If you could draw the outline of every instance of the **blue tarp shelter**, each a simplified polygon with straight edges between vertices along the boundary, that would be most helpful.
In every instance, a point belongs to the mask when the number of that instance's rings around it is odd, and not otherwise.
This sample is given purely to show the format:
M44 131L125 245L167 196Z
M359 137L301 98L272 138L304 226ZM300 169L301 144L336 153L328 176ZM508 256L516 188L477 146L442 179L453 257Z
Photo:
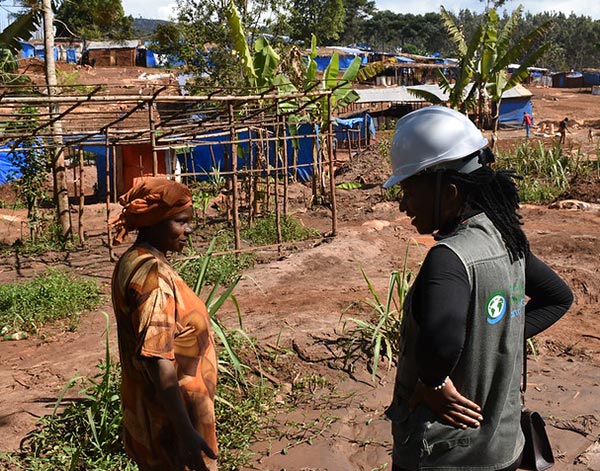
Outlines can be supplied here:
M368 136L374 138L376 133L375 126L372 118L367 112L365 115L346 119L335 118L335 123L333 127L336 139L338 143L345 143L350 139L353 143L359 140L366 141Z
M529 97L521 97L523 98L503 99L500 106L499 122L501 123L516 122L521 123L525 112L529 113L533 118L533 109L531 101Z
M11 159L11 154L12 150L10 146L0 146L0 185L7 184L11 176L12 177L19 178L20 174L13 166Z
M587 86L600 85L600 70L597 70L593 71L585 71L583 72L583 76L584 86Z
M20 41L21 49L23 58L30 58L35 56L35 50L34 46L28 43Z
M347 70L356 56L360 56L362 65L366 65L368 62L368 57L369 53L358 49L333 46L326 49L331 50L331 54L327 53L318 55L315 59L318 71L324 71L330 63L332 54L337 51L339 59L339 69L342 71Z
M67 48L66 51L66 62L69 63L77 63L77 50L74 48Z
M211 172L226 170L225 155L231 155L231 144L226 144L230 139L229 134L224 130L220 133L216 133L194 141L190 144L194 148L188 153L177 155L188 173L203 173L207 175L197 177L198 180L208 180ZM292 166L294 157L294 147L296 147L297 178L301 181L309 181L313 171L313 144L319 146L315 142L315 138L307 136L315 133L311 124L303 124L298 127L298 140L287 139L288 165ZM264 142L264 148L259 149L260 142L255 134L252 135L254 141L250 147L248 131L238 133L238 140L247 142L238 145L238 158L237 165L238 169L247 168L259 168L258 155L268 155L271 168L275 165L275 146L273 142ZM288 173L292 174L295 170L290 168Z

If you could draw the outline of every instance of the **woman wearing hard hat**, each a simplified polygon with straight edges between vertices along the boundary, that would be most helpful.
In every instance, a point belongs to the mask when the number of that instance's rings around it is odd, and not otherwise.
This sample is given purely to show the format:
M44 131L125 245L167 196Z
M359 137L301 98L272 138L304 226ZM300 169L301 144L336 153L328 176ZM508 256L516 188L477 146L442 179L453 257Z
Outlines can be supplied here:
M399 360L392 404L386 413L393 423L393 470L515 470L519 464L524 441L520 428L520 388L524 335L529 338L547 328L562 316L572 303L572 292L555 272L532 254L518 215L519 202L514 173L491 168L494 157L481 133L467 117L451 109L433 106L410 113L398 121L391 148L393 174L383 186L401 185L402 190L401 211L406 212L419 234L433 234L438 242L429 252L405 301Z

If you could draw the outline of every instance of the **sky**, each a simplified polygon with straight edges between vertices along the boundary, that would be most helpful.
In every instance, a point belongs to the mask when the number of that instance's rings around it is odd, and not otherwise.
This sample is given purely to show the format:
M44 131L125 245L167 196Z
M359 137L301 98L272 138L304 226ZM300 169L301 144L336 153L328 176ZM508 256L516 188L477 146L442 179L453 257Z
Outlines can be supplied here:
M429 12L438 12L441 4L448 10L457 12L461 9L468 9L478 11L483 11L485 3L478 0L447 0L442 3L438 0L376 0L377 10L389 10L399 13L406 13L421 14ZM557 12L562 12L568 15L572 12L578 15L585 15L590 16L594 19L600 19L600 0L555 0L551 2L544 0L527 0L517 1L513 0L508 2L500 10L507 9L510 13L520 4L524 5L526 11L537 13L550 10ZM161 19L168 19L176 3L163 0L122 0L125 13L137 17Z
M551 10L557 12L562 12L568 15L572 12L578 15L586 15L600 21L600 0L555 0L551 2L544 0L510 0L499 11L506 9L511 12L520 4L525 5L525 10L534 13ZM167 0L122 0L125 13L136 18L140 17L152 19L169 19L173 14L176 2ZM376 0L376 6L378 10L389 10L399 13L406 13L421 14L429 12L439 12L439 8L442 3L439 0ZM443 4L447 10L457 12L461 9L468 9L476 11L482 11L486 3L478 0L445 0ZM10 10L11 0L0 0L0 28L4 28L7 24L6 11Z

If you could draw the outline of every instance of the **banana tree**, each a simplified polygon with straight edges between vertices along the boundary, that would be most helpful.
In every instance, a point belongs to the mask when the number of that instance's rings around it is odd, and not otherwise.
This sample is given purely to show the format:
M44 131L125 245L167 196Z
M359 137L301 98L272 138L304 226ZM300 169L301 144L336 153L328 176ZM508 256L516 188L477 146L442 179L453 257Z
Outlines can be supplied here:
M476 114L478 124L482 127L486 96L492 101L492 117L495 131L498 125L499 109L503 93L522 82L528 76L528 68L536 63L549 48L551 44L545 44L536 48L535 43L543 38L553 23L548 20L520 39L513 41L513 34L521 18L524 6L520 5L512 14L501 29L500 20L495 9L488 10L485 24L478 28L468 42L450 14L442 6L441 13L444 25L457 51L459 59L457 80L453 85L440 71L440 86L449 94L448 105L462 112ZM410 90L415 95L421 97L435 104L442 104L441 100L434 94L428 92ZM512 62L520 62L520 68L509 77L506 68Z
M552 44L546 43L533 50L534 44L542 39L548 32L553 24L551 20L545 22L511 45L511 39L515 29L519 22L524 8L520 4L510 17L502 29L499 29L499 17L495 10L489 10L483 49L481 57L478 84L480 98L483 94L484 89L490 97L492 104L492 111L493 129L497 131L499 120L499 111L503 94L520 83L528 77L528 68L536 64L539 59L547 52ZM508 65L515 62L520 62L519 68L509 76L507 70ZM480 120L482 115L482 104L479 109Z

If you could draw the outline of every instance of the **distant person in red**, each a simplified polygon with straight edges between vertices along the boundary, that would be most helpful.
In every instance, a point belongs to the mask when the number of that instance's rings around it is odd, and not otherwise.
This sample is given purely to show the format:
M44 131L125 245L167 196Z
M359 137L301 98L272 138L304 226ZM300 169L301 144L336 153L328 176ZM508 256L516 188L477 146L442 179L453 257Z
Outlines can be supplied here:
M523 117L522 124L525 128L526 132L526 138L529 139L530 135L530 129L533 122L532 116L527 112L524 112Z
M566 142L566 133L569 132L570 134L570 130L568 128L568 117L565 117L559 124L559 129L560 135L559 144L565 144Z

